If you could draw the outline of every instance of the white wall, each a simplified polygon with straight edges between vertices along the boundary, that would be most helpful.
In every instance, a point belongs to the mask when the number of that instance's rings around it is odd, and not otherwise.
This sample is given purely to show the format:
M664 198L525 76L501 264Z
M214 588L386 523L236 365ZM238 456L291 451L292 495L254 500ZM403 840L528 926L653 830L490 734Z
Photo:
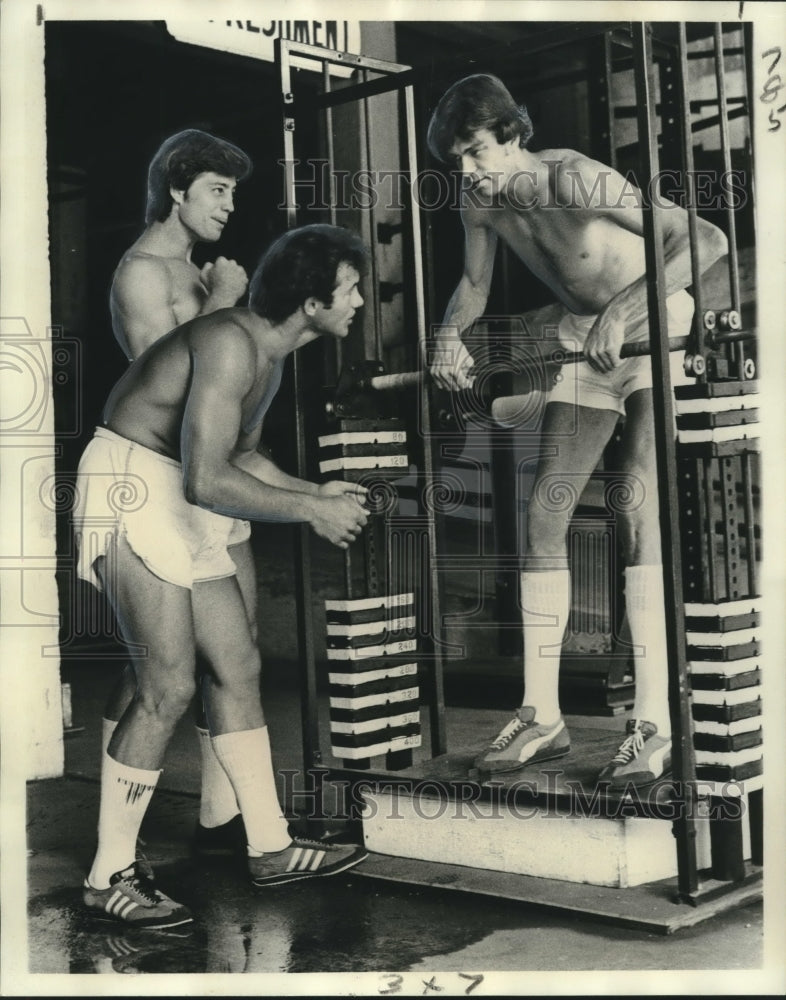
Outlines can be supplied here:
M50 305L47 230L46 159L44 96L44 27L36 25L36 4L4 4L0 42L0 63L3 71L0 112L0 149L2 156L0 219L0 253L2 257L2 283L0 287L0 631L0 672L2 719L4 796L9 791L9 779L52 777L63 773L63 744L58 644L58 601L55 580L55 550L54 427L51 376Z

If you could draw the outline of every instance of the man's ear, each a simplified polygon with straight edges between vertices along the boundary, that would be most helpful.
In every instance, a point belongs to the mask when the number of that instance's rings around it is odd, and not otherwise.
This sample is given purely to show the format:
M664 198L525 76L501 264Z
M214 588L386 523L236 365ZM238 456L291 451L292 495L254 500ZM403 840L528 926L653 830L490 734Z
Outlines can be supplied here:
M185 191L180 190L170 187L169 191L174 203L178 205L182 204L185 199Z
M305 300L302 307L306 315L313 318L318 307L322 304L319 300L312 296Z

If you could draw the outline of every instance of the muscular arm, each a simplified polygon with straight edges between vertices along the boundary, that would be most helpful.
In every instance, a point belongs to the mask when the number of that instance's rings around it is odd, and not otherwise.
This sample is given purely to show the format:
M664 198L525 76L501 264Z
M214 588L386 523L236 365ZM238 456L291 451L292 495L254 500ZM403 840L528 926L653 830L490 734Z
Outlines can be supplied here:
M243 436L241 429L243 400L251 389L256 366L253 346L245 331L229 320L196 339L192 345L192 377L181 430L181 455L186 499L192 503L221 514L254 520L309 523L316 532L335 544L345 548L365 522L367 515L356 499L347 496L324 498L315 485L286 475L268 460L252 451L256 443Z
M269 485L282 489L305 493L312 496L318 495L318 485L292 476L282 470L269 458L257 450L261 434L261 426L251 434L245 435L231 457L232 464L256 479Z
M612 297L600 314L585 344L585 351L591 364L601 370L609 370L619 358L619 349L623 341L648 315L646 274L642 274ZM605 165L579 157L571 166L582 181L584 190L595 190L587 210L607 219L622 229L643 237L644 230L641 194L620 175ZM667 296L685 288L693 282L687 211L662 197L652 210L659 214L662 226L666 289ZM727 239L719 228L697 217L697 250L701 274L728 251ZM603 177L603 185L596 184L599 178Z
M131 360L137 358L152 344L181 323L200 315L207 315L220 309L234 306L246 288L247 282L245 271L235 262L222 257L208 264L198 274L194 266L194 283L201 282L193 292L193 308L185 315L183 305L179 308L180 316L176 315L172 274L164 261L153 256L136 256L122 262L115 274L110 297L110 305L114 333L122 349Z
M492 279L497 239L496 234L482 223L476 212L465 209L462 213L465 235L464 269L460 280L448 304L443 321L443 329L438 332L433 343L431 373L438 386L447 389L468 388L473 382L467 373L474 363L472 358L460 339L460 335L484 312Z
M166 266L162 261L147 257L136 257L121 263L115 275L110 296L110 307L115 337L128 358L132 360L138 357L152 344L178 325L174 310L170 275Z

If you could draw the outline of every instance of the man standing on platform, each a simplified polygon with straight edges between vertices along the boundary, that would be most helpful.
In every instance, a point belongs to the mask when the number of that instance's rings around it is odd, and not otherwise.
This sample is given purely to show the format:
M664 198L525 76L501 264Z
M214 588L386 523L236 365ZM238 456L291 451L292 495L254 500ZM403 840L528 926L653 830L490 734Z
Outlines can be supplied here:
M642 209L639 192L616 171L571 149L531 152L527 147L533 133L530 117L495 76L480 74L459 80L441 97L429 124L428 141L432 154L461 171L465 180L461 213L465 237L464 269L431 348L431 372L438 386L452 391L471 387L473 360L460 337L484 311L490 289L496 248L500 237L566 308L558 334L567 349L583 351L587 361L565 367L547 402L542 431L542 451L528 508L528 537L521 581L524 637L524 694L522 706L476 761L477 769L495 775L566 755L571 745L558 700L560 649L570 609L570 581L565 536L578 500L619 420L624 417L621 472L632 492L632 501L618 516L625 568L626 609L637 658L635 703L624 741L599 777L614 787L652 784L669 769L671 749L665 621L652 403L652 370L649 356L620 360L622 343L649 338ZM670 203L658 209L662 215L669 335L676 336L689 332L694 303L685 290L693 278L686 211ZM714 225L697 220L702 272L727 251L726 237ZM672 383L683 383L682 353L672 353Z

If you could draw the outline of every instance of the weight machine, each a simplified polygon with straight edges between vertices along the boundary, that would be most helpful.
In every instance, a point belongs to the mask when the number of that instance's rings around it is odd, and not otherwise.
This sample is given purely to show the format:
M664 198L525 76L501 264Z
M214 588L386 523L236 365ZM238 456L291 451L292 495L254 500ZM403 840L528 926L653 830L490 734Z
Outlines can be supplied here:
M757 565L760 549L755 337L752 315L741 301L734 209L727 204L729 301L704 302L697 258L697 216L691 114L699 104L688 95L689 58L714 59L718 115L697 125L718 127L724 170L732 170L728 121L749 110L744 98L731 103L726 92L724 26L710 25L711 49L691 51L686 25L679 24L663 39L644 23L566 25L515 43L517 56L530 56L587 40L594 88L604 82L593 113L602 112L609 144L614 113L608 95L616 51L622 50L635 78L640 188L645 195L644 232L651 342L626 346L622 354L651 353L669 665L669 700L673 737L673 781L668 795L677 862L676 882L658 888L662 898L687 903L701 912L687 917L665 912L660 925L672 929L760 895L762 852L762 764L760 628ZM304 763L318 799L325 780L373 783L439 780L440 794L460 800L466 792L465 760L448 752L444 696L445 643L441 637L440 503L449 503L437 472L434 439L439 427L428 379L420 370L386 374L377 333L377 356L343 364L320 443L320 471L372 484L370 525L344 558L344 597L327 603L327 664L332 764L325 763L318 707L318 674L311 616L309 535L305 525L297 529L297 592ZM294 135L302 108L324 115L329 171L334 169L332 110L352 102L361 108L364 164L370 164L369 99L382 94L398 94L402 118L403 159L410 178L417 177L416 89L426 72L417 68L281 40L276 51L281 80L287 224L297 225ZM659 170L659 142L680 144L693 264L694 323L689 337L669 340L666 318L664 264L659 216L651 211L651 191ZM399 229L407 246L417 358L425 358L432 305L422 260L432 259L430 237L411 189ZM416 517L389 517L398 504L394 483L410 466L409 447L417 451L422 502ZM322 68L323 92L303 99L293 93L292 59L316 61ZM298 475L309 478L301 360L295 356ZM494 409L494 387L487 383L468 394L458 394L453 420ZM533 346L539 372L582 359L543 339ZM686 350L686 369L696 384L671 390L669 351ZM399 415L396 396L414 389L417 395L417 441ZM520 898L562 906L550 880L536 879ZM564 787L513 795L547 810L559 806ZM421 745L420 705L426 703L431 758L415 764L412 751ZM363 229L376 261L385 223L377 223L370 208ZM329 66L352 66L360 81L332 90ZM663 817L663 798L627 803L638 817ZM709 828L709 865L699 863L697 825L706 820ZM477 891L493 891L495 872L475 872L467 885ZM380 286L376 281L370 312L379 331ZM611 903L606 916L634 923L638 920ZM480 801L498 801L499 788L479 787ZM407 861L401 878L423 879ZM328 221L338 221L332 201ZM656 69L661 99L656 102Z

